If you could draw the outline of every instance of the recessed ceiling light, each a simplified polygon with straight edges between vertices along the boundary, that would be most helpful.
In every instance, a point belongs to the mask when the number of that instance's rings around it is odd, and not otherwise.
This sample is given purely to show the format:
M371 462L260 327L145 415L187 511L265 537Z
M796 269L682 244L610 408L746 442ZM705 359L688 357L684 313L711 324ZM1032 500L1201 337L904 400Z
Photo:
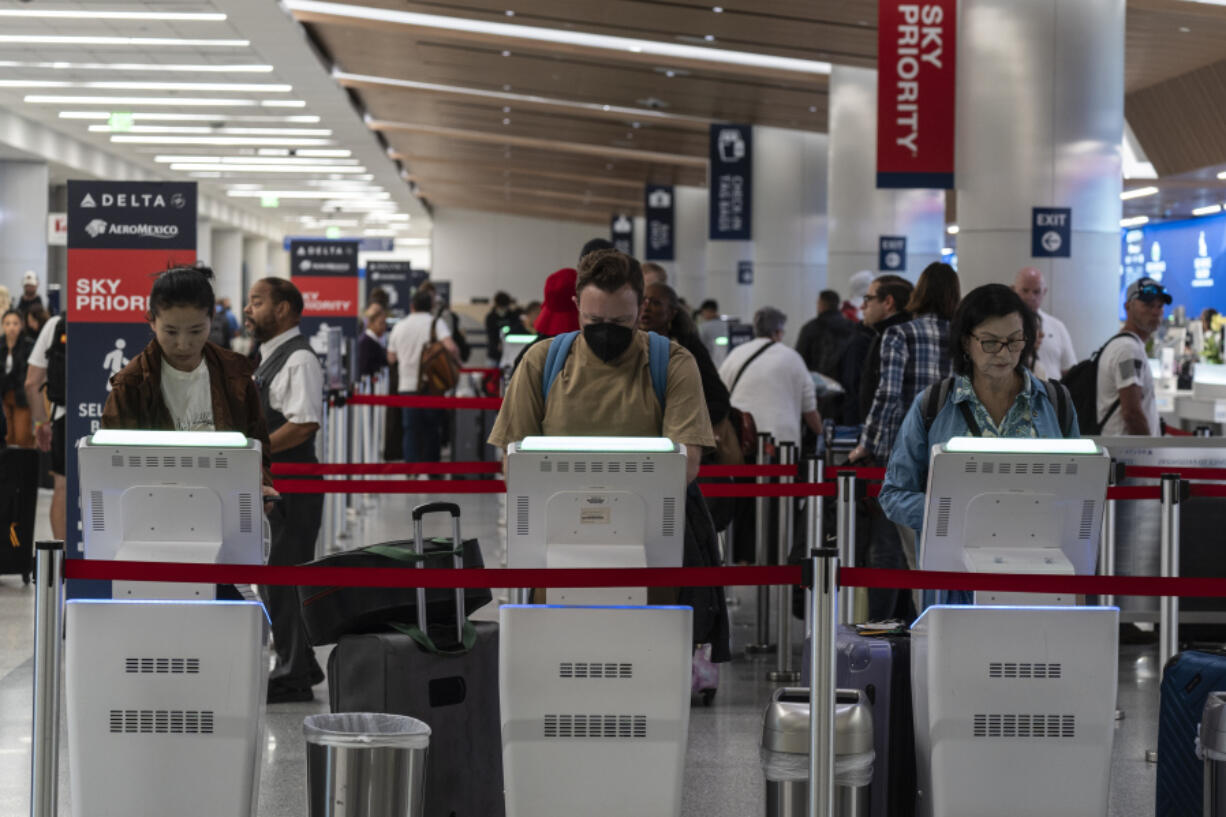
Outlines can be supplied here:
M1191 28L1185 26L1181 26L1178 30L1182 33L1189 33L1191 32Z
M503 106L502 111L505 113L510 113L511 111L511 107L509 106Z
M512 53L508 50L504 50L502 51L501 52L501 56L505 58L506 57L510 57Z
M100 20L166 21L185 22L222 22L228 18L224 13L212 12L160 12L89 10L0 9L0 18L77 19Z
M1154 195L1159 193L1159 188L1151 186L1122 191L1120 195L1121 200L1130 200Z
M667 70L664 72L666 77L670 78L674 78L676 76L676 72L672 70Z
M724 9L719 6L715 6L711 8L713 12L718 14L719 13L723 13Z
M80 46L85 45L110 46L123 46L137 49L156 46L227 47L248 47L251 41L240 39L202 39L71 35L20 35L0 34L0 43Z
M631 123L631 124L633 128L637 129L641 128L641 123L636 121L635 121Z
M1120 221L1120 227L1131 227L1144 225L1150 221L1149 217L1144 215L1126 218L1122 218Z
M512 90L512 86L509 84L505 84L501 87L504 92L508 92Z
M509 126L511 123L511 119L509 118L504 118L501 123L505 126Z
M640 53L806 74L829 75L831 68L830 63L749 52L597 34L586 32L488 21L314 0L283 0L283 5L290 10L326 17L363 20L424 28L457 31L502 37L625 52L635 49Z
M960 230L958 224L951 224L946 227L947 234L954 235L958 234Z
M809 106L808 110L809 110L810 113L816 113L817 111L817 107L815 106Z
M510 17L514 17L515 15L515 11L509 9L505 11L505 16Z
M715 35L709 34L703 36L704 40L708 42L714 42L716 38Z

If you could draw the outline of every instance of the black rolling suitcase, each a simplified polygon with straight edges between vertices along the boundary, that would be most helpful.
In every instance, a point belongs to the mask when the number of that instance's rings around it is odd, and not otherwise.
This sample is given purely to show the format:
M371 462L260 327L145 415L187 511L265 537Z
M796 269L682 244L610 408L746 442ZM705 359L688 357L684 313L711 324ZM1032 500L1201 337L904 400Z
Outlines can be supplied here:
M330 705L333 712L378 712L405 715L423 720L432 730L426 776L425 811L426 817L502 817L504 808L498 678L499 631L496 622L467 623L457 601L457 617L439 626L417 621L403 632L341 636L328 661ZM452 503L430 503L413 509L415 540L421 545L422 517L433 512L448 511L455 521L455 541L459 540L459 507ZM456 631L456 621L466 624L462 638ZM421 602L414 607L414 612L430 608ZM430 642L436 649L425 648L418 640Z
M1210 692L1226 689L1226 652L1187 651L1178 654L1169 661L1163 671L1161 685L1158 742L1158 763L1156 785L1156 817L1200 817L1202 810L1204 762L1197 756L1196 747L1204 706Z
M19 574L25 583L29 583L33 567L33 542L39 483L39 451L31 449L9 447L0 451L0 574Z

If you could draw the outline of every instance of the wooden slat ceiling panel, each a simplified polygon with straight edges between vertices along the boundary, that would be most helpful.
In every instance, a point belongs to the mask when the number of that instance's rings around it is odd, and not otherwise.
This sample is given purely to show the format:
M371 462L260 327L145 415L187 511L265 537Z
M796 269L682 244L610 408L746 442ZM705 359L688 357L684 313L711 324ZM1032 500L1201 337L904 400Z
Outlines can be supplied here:
M1226 97L1226 60L1127 95L1125 103L1126 116L1137 137L1160 176L1174 175L1226 162L1226 110L1221 103Z
M1125 89L1130 92L1150 86L1226 57L1226 9L1179 0L1130 0L1127 7L1125 53Z

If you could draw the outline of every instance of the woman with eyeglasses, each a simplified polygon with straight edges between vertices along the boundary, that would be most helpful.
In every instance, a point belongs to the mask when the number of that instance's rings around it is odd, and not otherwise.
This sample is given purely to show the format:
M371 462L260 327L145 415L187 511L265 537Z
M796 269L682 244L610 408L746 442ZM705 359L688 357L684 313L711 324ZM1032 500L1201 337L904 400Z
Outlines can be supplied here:
M1076 415L1068 390L1058 382L1040 380L1023 363L1032 359L1037 336L1036 317L1007 285L989 284L969 292L959 305L950 326L949 347L952 355L954 374L919 393L907 411L889 460L879 500L887 517L918 532L923 528L925 493L931 447L958 436L1053 438L1080 436Z

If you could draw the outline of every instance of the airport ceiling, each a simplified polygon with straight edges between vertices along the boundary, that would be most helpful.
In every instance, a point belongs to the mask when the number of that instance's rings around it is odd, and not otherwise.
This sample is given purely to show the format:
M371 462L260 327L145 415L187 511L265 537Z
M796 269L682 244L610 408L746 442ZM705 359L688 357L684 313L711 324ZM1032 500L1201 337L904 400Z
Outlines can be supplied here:
M829 64L873 67L876 53L876 0L442 0L283 1L320 57L314 59L274 0L34 0L0 0L0 105L174 178L197 178L206 190L267 216L274 198L289 231L314 232L330 224L404 236L427 228L409 184L427 206L454 206L607 224L611 212L639 212L645 182L705 185L708 124L724 120L824 132L827 126ZM1125 201L1125 214L1172 218L1226 200L1226 112L1226 7L1185 0L1127 0L1125 110L1136 141L1160 178L1126 180L1125 188L1154 186L1158 192ZM136 49L50 38L79 36L162 37L168 42L139 44ZM253 84L245 89L174 87L173 82ZM146 19L151 14L206 15L199 19ZM162 97L161 105L145 105L135 98ZM115 122L109 115L122 111L135 117ZM130 101L98 102L109 95Z

